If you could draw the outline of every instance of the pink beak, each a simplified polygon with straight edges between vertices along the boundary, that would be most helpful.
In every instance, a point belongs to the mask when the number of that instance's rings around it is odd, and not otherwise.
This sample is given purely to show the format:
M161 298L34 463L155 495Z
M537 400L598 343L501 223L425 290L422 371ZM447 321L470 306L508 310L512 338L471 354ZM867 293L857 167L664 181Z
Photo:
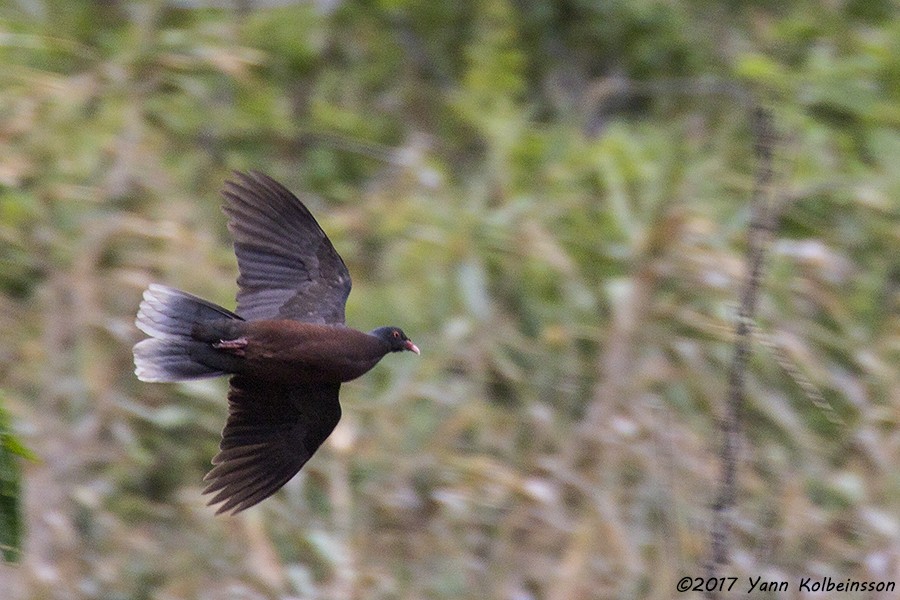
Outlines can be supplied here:
M406 350L413 352L418 355L420 354L420 350L419 349L412 341L408 340L407 340L405 344Z

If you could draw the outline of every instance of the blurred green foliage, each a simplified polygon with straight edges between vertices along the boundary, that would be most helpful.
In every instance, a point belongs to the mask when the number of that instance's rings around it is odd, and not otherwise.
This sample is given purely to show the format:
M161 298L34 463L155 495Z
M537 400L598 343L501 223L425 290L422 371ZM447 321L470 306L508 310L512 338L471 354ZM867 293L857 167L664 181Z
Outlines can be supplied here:
M0 551L5 561L16 562L20 558L22 530L20 501L21 493L21 469L17 459L24 458L35 458L12 433L8 415L2 406L3 396L0 392Z
M42 459L24 467L24 551L20 567L0 567L5 598L516 598L670 597L679 576L700 574L715 483L718 433L754 169L747 111L750 96L772 109L783 135L776 157L781 223L772 246L757 324L760 336L749 379L736 533L729 576L899 578L900 432L900 206L900 23L892 0L771 2L474 0L460 3L344 0L281 2L15 0L0 5L0 384L18 437ZM421 359L395 357L343 391L344 419L332 438L285 490L240 519L215 519L198 494L226 412L223 380L177 385L143 385L132 376L133 317L144 286L158 280L233 307L235 266L216 192L232 168L264 170L304 196L354 274L347 321L358 328L400 324L424 351ZM811 381L828 405L814 403L802 384Z

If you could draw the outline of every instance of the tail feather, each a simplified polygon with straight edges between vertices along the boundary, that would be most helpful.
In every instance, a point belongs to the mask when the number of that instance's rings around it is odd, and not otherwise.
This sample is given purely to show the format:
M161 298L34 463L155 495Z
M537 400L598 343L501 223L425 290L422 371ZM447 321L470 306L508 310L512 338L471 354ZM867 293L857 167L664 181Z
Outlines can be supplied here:
M151 382L165 382L184 381L224 375L226 371L216 370L196 360L195 355L200 351L206 349L207 345L201 342L178 341L149 338L137 343L133 348L135 367L135 373L140 381Z
M205 321L244 320L234 313L198 297L176 289L152 283L144 293L135 323L138 328L151 337L137 343L133 349L136 376L142 381L155 382L168 382L190 380L218 376L227 373L226 363L234 358L221 355L207 343L193 339L192 333L196 325Z
M164 285L152 284L143 292L143 300L140 305L135 325L149 336L161 339L190 338L193 326L202 321L226 319L244 320L239 316L224 308L191 294Z

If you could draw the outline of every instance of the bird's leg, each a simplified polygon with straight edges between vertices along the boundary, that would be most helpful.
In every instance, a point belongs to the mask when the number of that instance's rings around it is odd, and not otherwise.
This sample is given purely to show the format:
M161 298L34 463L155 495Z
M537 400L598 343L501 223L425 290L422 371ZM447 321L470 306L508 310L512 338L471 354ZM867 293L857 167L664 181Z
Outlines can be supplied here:
M244 350L248 344L248 339L244 337L240 337L233 340L221 340L218 342L212 344L213 348L220 350L224 350L229 353L238 356L244 356L245 352Z

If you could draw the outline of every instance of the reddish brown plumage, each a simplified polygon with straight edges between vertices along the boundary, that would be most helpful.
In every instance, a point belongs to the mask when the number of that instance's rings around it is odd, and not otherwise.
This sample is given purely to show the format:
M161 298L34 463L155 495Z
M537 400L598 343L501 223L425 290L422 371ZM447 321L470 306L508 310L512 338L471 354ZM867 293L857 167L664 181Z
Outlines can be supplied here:
M246 345L243 349L243 366L238 372L276 383L288 384L317 382L340 383L355 379L374 367L377 362L390 351L389 345L379 338L342 325L305 323L287 320L244 321L238 331L239 336L246 340Z

